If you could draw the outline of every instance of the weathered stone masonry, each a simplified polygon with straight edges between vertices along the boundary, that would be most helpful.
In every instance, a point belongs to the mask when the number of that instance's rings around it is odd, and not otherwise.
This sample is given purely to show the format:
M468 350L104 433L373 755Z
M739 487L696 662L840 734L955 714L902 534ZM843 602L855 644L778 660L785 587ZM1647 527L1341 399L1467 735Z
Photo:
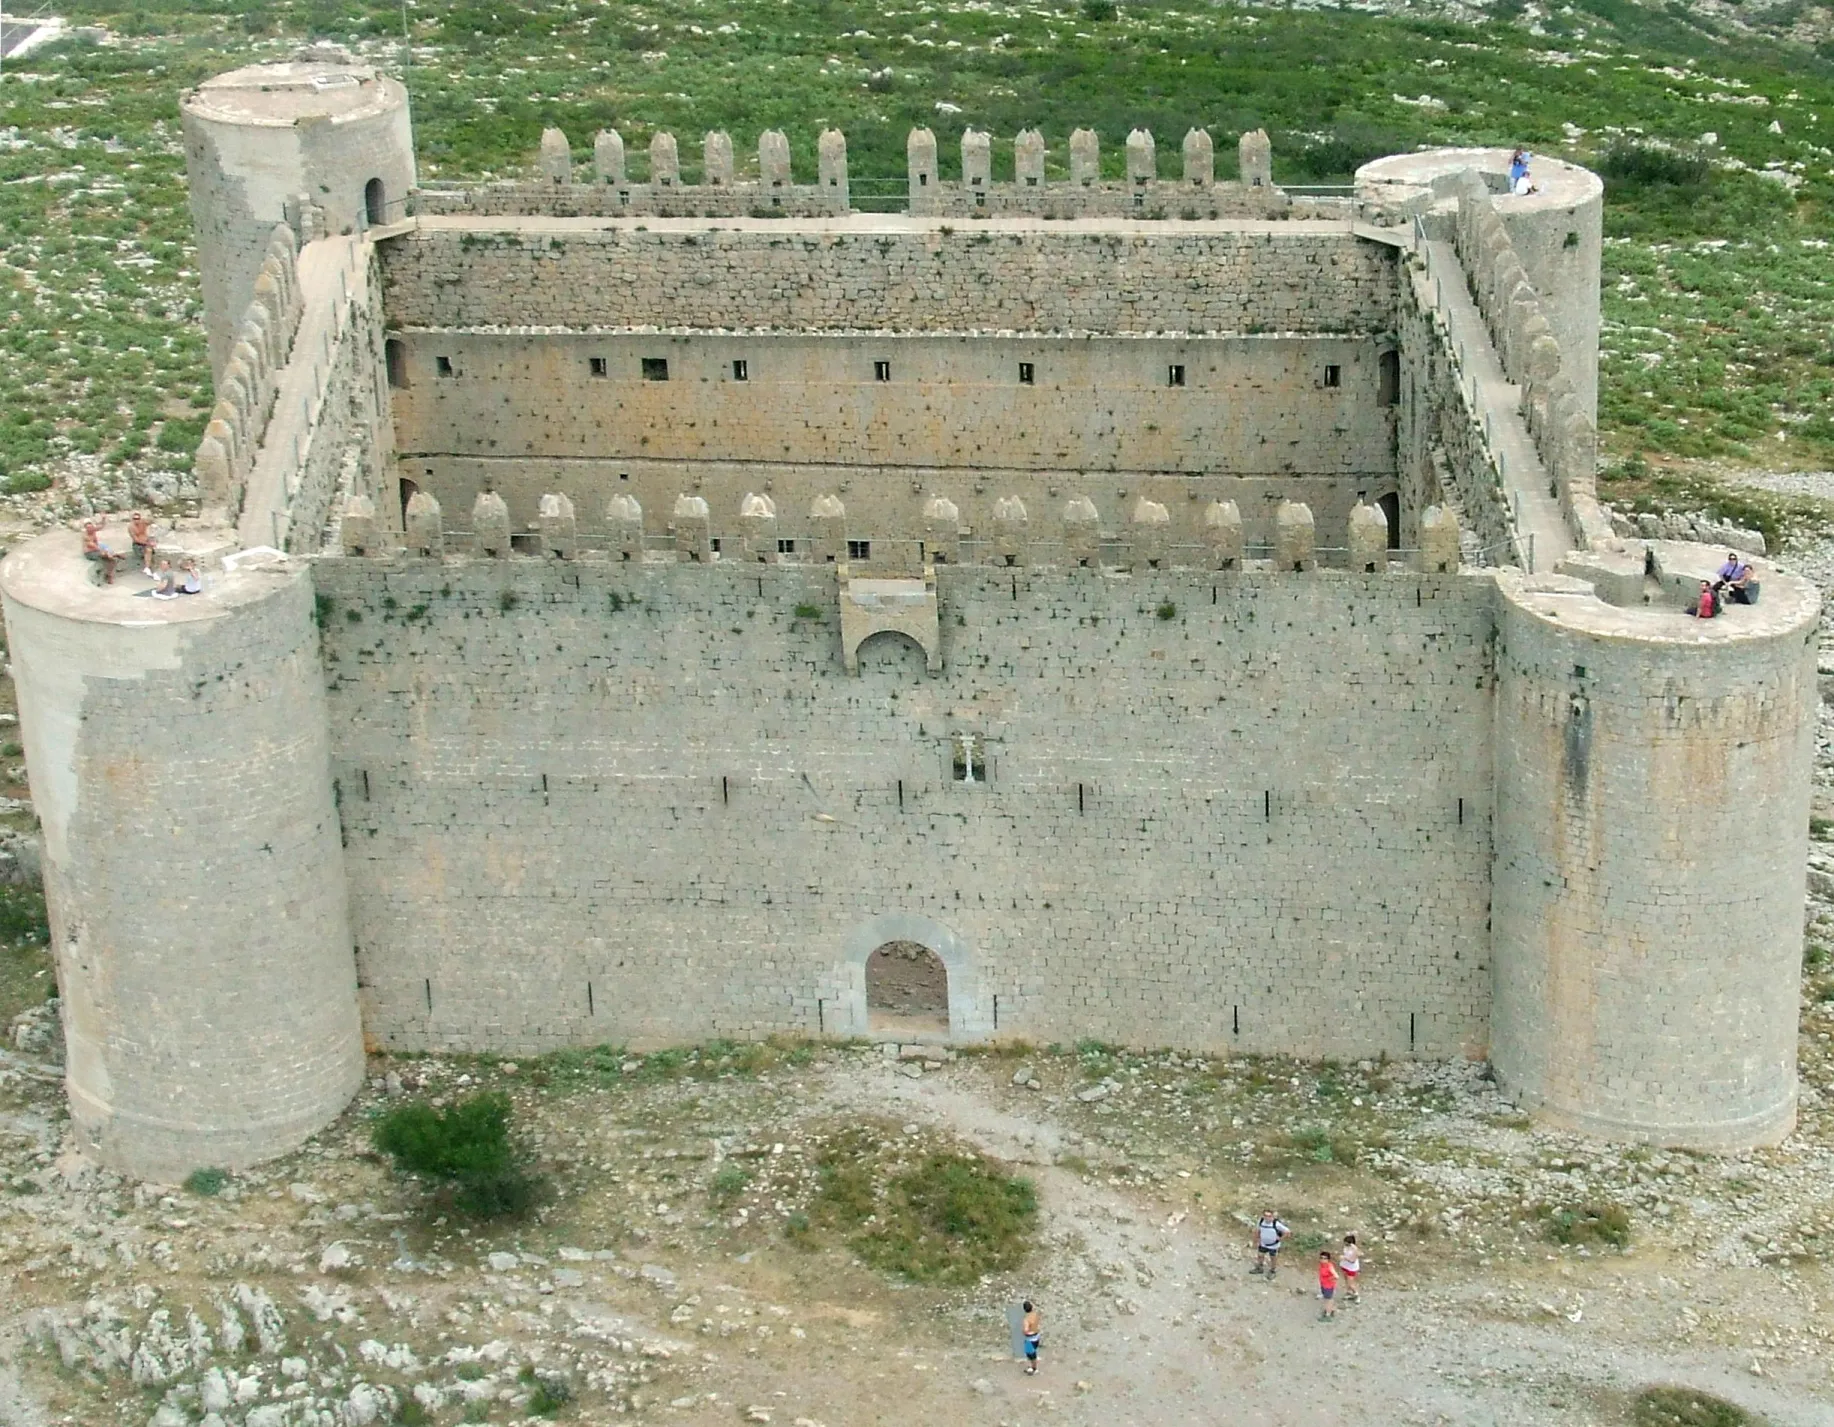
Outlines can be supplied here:
M1491 589L1458 577L1107 576L1078 571L951 569L939 575L944 676L928 680L907 646L867 647L858 678L840 667L833 569L467 563L442 569L329 559L317 563L348 870L371 1034L402 1050L487 1045L517 1054L599 1040L669 1041L707 1034L862 1032L857 975L838 959L849 929L887 911L944 922L975 950L981 997L969 1035L1002 1034L1324 1054L1480 1054L1486 1040ZM952 781L950 741L965 732L979 739L993 774L983 786Z
M1717 551L1611 537L1590 488L1600 184L1582 169L1540 161L1535 195L1500 196L1503 151L1433 151L1369 165L1354 200L1302 208L1276 188L1264 135L1242 136L1239 184L1216 183L1210 137L1186 135L1181 182L1162 177L1150 134L1127 135L1122 182L1102 176L1093 132L1071 136L1069 183L1045 179L1042 136L1016 140L1012 186L992 184L987 136L964 138L961 181L937 174L933 139L912 135L910 213L852 213L842 136L824 133L814 185L793 183L783 135L762 137L755 182L711 134L695 193L666 134L626 204L621 140L599 136L592 186L577 184L564 136L543 136L540 186L416 203L404 95L369 71L323 55L234 75L186 100L200 243L224 270L205 290L222 400L199 454L213 510L168 539L208 567L203 596L161 603L88 581L74 531L51 532L8 556L0 581L38 810L77 1129L108 1163L157 1178L281 1153L342 1109L372 1045L512 1052L776 1033L870 1034L863 966L883 942L920 941L945 963L951 1039L1078 1039L1310 1055L1488 1055L1504 1087L1541 1117L1597 1133L1716 1150L1773 1141L1790 1131L1818 597L1812 584L1766 567L1763 604L1703 624L1680 611ZM1742 837L1707 840L1702 810L1738 808Z

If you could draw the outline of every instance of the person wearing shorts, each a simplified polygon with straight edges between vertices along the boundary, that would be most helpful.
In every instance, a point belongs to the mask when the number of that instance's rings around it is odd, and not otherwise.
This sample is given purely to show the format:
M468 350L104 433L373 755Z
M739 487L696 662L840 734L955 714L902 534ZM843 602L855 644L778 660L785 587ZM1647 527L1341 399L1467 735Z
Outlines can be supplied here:
M1023 1343L1026 1362L1025 1372L1029 1375L1035 1375L1038 1369L1038 1358L1041 1345L1040 1316L1033 1302L1027 1299L1022 1305L1024 1316L1022 1322Z
M1346 1302L1355 1303L1359 1301L1358 1283L1360 1272L1360 1251L1356 1233L1345 1234L1338 1262Z
M1252 1243L1256 1250L1256 1263L1251 1272L1256 1275L1265 1274L1270 1282L1274 1279L1278 1252L1281 1244L1291 1231L1272 1209L1266 1209L1255 1227Z
M1335 1295L1338 1283L1337 1275L1329 1249L1320 1250L1318 1268L1319 1292L1323 1307L1319 1316L1321 1321L1333 1321L1335 1313Z

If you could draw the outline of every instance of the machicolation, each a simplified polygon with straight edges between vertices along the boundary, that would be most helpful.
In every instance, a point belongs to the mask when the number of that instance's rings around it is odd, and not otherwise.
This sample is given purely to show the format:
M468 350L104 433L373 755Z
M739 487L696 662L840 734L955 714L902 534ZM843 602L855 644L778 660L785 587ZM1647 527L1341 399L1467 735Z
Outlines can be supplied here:
M1095 133L1016 135L1009 156L971 128L945 178L933 132L913 130L899 211L861 212L840 133L823 133L809 174L774 130L741 162L730 135L706 134L692 183L673 135L634 159L608 130L581 163L566 135L543 134L533 182L435 190L417 186L405 91L368 68L323 50L211 80L182 101L218 402L196 457L208 509L168 541L209 568L204 596L161 603L90 581L71 531L17 549L0 573L44 855L76 1125L106 1162L152 1177L282 1153L347 1104L369 1046L530 1053L585 1043L876 1033L875 1017L927 1016L930 1035L1357 1056L1482 1057L1536 1114L1605 1135L1724 1150L1790 1132L1819 601L1809 582L1766 567L1761 603L1703 623L1682 609L1721 551L1614 538L1594 492L1601 184L1582 168L1541 160L1533 194L1504 193L1505 153L1446 149L1376 161L1341 198L1287 194L1263 132L1238 137L1239 180L1216 179L1215 136L1192 129L1168 162L1141 128L1107 161ZM1746 834L1729 847L1695 837L1700 808L1738 806ZM879 990L888 945L902 989Z

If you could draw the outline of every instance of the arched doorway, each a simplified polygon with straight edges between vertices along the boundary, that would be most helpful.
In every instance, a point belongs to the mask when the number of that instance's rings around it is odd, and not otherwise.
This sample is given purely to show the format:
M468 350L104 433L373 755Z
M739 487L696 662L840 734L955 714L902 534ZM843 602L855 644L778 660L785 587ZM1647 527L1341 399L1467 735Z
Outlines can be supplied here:
M408 507L412 499L418 492L419 488L416 482L409 478L404 477L399 480L399 495L403 526L405 529Z
M386 222L386 194L383 182L378 176L369 180L364 189L364 204L367 221L370 226L380 226Z
M917 941L891 940L872 951L865 963L865 981L868 1027L870 1033L944 1037L949 1032L949 992L947 968L938 954Z
M1384 515L1387 527L1387 548L1391 551L1399 550L1401 546L1401 522L1399 497L1397 493L1390 492L1378 498L1377 505Z
M907 1033L877 1027L880 1015L897 1017L907 1008L931 1020L932 1030L909 1032L911 1040L931 1040L944 1031L952 1042L978 1041L1000 1031L999 998L985 992L974 947L944 923L921 914L892 911L878 914L850 928L838 946L842 1001L839 1016L826 1024L845 1033L899 1041ZM913 957L908 964L893 968L904 977L906 988L914 997L920 972L928 973L931 999L919 1008L907 999L900 1008L869 1006L869 976L878 1001L885 999L880 973L887 969L884 958L873 968L874 956L892 944L913 944L940 962L942 993L940 1008L935 998L936 968Z

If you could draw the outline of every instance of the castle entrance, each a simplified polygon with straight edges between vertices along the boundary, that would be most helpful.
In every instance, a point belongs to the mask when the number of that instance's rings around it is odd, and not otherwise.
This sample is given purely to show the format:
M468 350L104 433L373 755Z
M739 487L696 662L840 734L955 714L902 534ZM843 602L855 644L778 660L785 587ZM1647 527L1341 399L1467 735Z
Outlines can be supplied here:
M948 925L919 913L886 910L854 926L843 935L835 968L840 996L834 1009L817 1008L829 1031L889 1041L972 1042L998 1032L998 997L984 993L976 949Z
M949 1029L949 992L947 968L939 955L921 943L908 940L892 940L875 949L865 962L865 984L869 1031L874 1034L945 1036Z

